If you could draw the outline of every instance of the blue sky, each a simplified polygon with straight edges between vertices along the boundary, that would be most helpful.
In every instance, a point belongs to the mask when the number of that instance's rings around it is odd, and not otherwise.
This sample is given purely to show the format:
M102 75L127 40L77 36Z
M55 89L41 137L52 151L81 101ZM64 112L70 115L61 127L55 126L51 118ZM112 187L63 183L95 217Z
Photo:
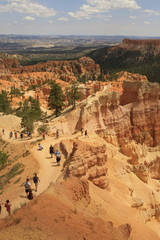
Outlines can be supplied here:
M160 29L159 25L160 21L160 0L0 0L0 34L19 34L42 35L120 35L155 36L160 36Z

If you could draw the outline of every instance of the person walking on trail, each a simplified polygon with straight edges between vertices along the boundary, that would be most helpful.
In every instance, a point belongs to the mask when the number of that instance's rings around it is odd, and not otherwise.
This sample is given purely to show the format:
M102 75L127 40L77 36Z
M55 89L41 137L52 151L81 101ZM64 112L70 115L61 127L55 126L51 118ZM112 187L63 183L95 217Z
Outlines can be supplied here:
M31 185L28 178L27 178L25 183L24 184L26 195L28 198L29 191L31 187Z
M45 140L45 132L42 133L43 140Z
M2 129L2 133L4 136L5 131L6 130Z
M32 139L32 135L31 132L29 132L27 133L28 139Z
M88 137L88 133L86 129L85 132L85 138Z
M60 166L60 161L61 159L60 152L57 150L55 154L56 156L57 166Z
M11 213L11 205L9 201L10 200L6 200L5 206L7 211L10 216Z
M52 158L53 158L54 150L53 146L51 144L49 150L51 157Z
M17 132L16 131L14 132L15 138L16 140L17 138Z
M40 180L38 176L37 177L37 173L35 173L33 179L33 181L35 185L35 190L37 193L38 182L40 182Z
M23 138L23 134L22 131L20 135L21 139Z
M56 138L60 137L59 136L59 131L57 129L56 134Z
M40 152L43 148L40 142L38 145Z
M83 128L81 128L80 132L81 130L81 136L83 136Z
M13 135L12 130L9 134L9 138L12 138Z

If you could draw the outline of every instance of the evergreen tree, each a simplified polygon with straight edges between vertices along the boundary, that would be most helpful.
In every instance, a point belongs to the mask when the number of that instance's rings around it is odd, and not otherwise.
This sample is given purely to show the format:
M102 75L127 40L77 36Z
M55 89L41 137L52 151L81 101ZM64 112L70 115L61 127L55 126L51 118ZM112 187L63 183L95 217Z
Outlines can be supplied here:
M11 85L11 89L10 94L13 95L18 96L22 96L24 93L21 92L20 89L16 88L14 84L12 87Z
M81 93L79 91L78 85L79 85L77 81L73 81L71 84L71 87L66 89L66 93L69 105L73 105L73 108L75 108L76 104L76 100L80 99L81 97Z
M50 94L48 98L48 105L50 108L51 109L55 109L54 113L56 116L56 117L60 115L63 108L64 104L65 97L63 93L60 85L56 83L54 82L56 81L51 81L50 84L51 88L50 89Z
M9 113L11 112L10 101L8 99L7 92L3 90L2 90L0 94L0 111L8 114Z
M37 121L38 120L40 119L42 113L40 107L39 101L39 97L36 98L38 99L34 99L31 97L29 97L30 105L30 115L32 116L33 120Z
M29 99L24 101L23 106L22 104L18 105L20 106L20 110L17 113L18 116L22 117L21 126L24 127L27 132L32 132L34 128L34 122L40 119L42 113L40 108L39 99L34 99L31 97L29 97Z

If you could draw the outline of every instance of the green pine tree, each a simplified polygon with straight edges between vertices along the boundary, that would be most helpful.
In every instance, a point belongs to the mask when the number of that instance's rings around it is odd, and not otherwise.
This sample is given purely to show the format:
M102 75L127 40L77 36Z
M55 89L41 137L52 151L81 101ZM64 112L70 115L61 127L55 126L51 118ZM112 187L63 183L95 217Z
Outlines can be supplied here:
M50 89L50 94L48 98L48 107L49 105L50 109L54 109L55 110L54 113L56 116L56 117L60 115L63 108L64 104L65 97L62 91L61 86L54 81L51 81L50 84L51 88Z
M69 105L73 105L73 108L75 108L76 104L76 100L80 99L81 97L81 92L80 94L78 86L79 84L77 81L74 81L71 83L71 87L67 88L66 90L66 94L68 101Z
M21 126L25 128L25 131L29 132L33 132L34 128L34 122L40 119L42 114L40 107L39 100L38 98L36 99L31 98L33 97L29 97L29 99L24 101L23 106L21 102L20 106L19 104L20 108L17 113L18 116L22 117L21 124Z
M7 92L3 90L2 90L0 94L0 112L2 112L7 113L7 114L11 112L10 101L8 99Z

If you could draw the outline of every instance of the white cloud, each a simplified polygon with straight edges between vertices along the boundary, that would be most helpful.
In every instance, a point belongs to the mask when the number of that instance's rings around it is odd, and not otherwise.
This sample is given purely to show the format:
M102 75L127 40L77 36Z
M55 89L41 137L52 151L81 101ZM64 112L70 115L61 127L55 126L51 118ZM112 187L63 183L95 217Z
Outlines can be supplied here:
M150 24L150 22L146 21L144 21L144 24Z
M30 16L27 16L22 19L24 20L31 21L35 21L35 18Z
M156 16L160 15L160 12L148 9L144 9L146 10L141 11L148 14L149 15L156 15Z
M110 15L97 15L96 18L101 19L111 19L112 17L111 13Z
M48 23L53 23L54 21L53 20L49 20Z
M110 21L112 19L106 18L102 20L106 21Z
M56 11L52 8L48 8L33 0L7 0L8 3L6 4L0 4L0 12L16 12L24 14L28 14L39 17L47 17L54 16L56 15Z
M136 19L138 17L136 16L129 16L130 19Z
M82 11L77 11L76 13L70 12L68 12L68 16L69 15L72 17L77 19L78 20L86 18L84 19L90 19L90 18L89 14Z
M68 18L64 17L62 17L57 19L60 21L68 21Z
M83 4L80 8L80 10L74 13L75 12L68 12L68 15L79 20L80 19L84 18L89 19L93 16L92 15L108 12L110 10L123 9L125 9L123 8L132 10L139 9L140 7L136 2L136 0L100 0L86 0L88 4Z

